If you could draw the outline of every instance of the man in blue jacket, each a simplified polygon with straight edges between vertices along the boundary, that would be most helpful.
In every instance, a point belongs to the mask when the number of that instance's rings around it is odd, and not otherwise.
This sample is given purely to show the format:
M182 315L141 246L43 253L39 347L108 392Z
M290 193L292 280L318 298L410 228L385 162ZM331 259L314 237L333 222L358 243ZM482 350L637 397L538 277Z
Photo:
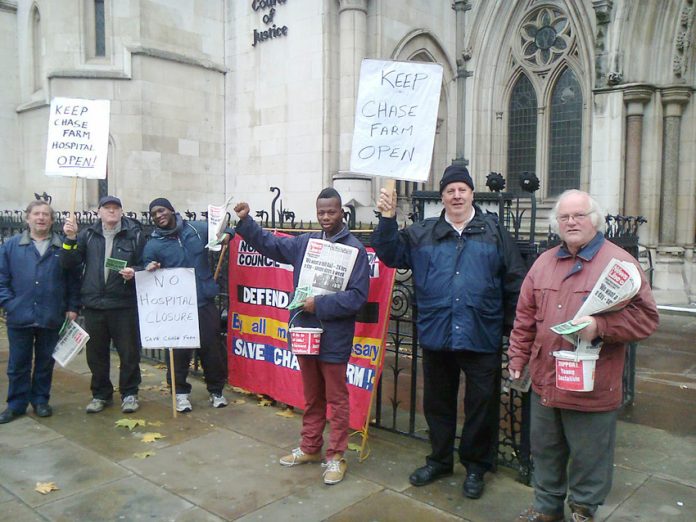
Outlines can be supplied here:
M10 348L7 372L9 383L7 408L0 416L0 425L9 422L24 414L30 402L37 416L48 417L52 415L52 409L49 403L54 361L52 355L58 340L60 328L66 319L75 320L79 307L79 273L62 269L59 260L59 253L62 247L62 239L52 231L53 221L53 211L46 201L34 200L26 208L26 219L28 230L9 239L0 249L0 306L6 310L6 321Z
M150 215L156 227L144 248L143 262L149 272L162 268L195 268L200 344L199 354L211 405L216 408L226 407L228 403L222 392L227 379L227 357L226 350L220 339L220 315L214 301L218 288L209 265L206 248L208 233L206 224L183 220L166 198L157 198L149 204ZM192 349L174 349L174 371L176 383L176 409L180 412L189 412L193 409L190 400L191 385L186 381L192 356ZM171 384L170 368L168 368L167 380Z
M372 236L372 243L379 258L388 266L412 269L418 308L417 328L422 357L424 387L423 406L429 431L432 452L426 459L426 465L415 470L409 478L412 485L421 486L453 472L453 450L456 432L459 382L461 370L465 373L466 383L464 403L465 417L459 449L459 460L468 469L462 492L469 498L480 498L484 488L483 477L495 464L499 418L499 398L496 392L501 370L501 344L504 326L511 328L517 299L525 271L518 249L507 232L500 226L495 216L486 215L474 203L474 184L466 168L452 165L445 170L439 187L444 209L439 218L431 218L399 231L395 218L380 217L378 226ZM394 197L383 189L377 207L380 212L394 211Z
M294 269L293 279L296 289L300 276L302 264L310 239L317 239L349 246L357 250L357 257L345 290L307 297L302 307L293 310L290 321L295 327L322 328L319 355L297 355L302 377L305 407L303 416L300 447L280 459L280 464L287 467L313 462L320 462L322 458L323 434L326 423L327 404L331 409L331 432L326 453L326 469L323 476L326 484L336 484L343 479L347 466L343 455L347 448L349 423L349 399L346 381L346 371L352 348L357 313L367 301L369 286L369 267L365 248L348 230L344 224L341 197L334 188L325 188L316 199L317 219L323 230L292 237L278 237L260 227L249 215L250 209L247 203L239 203L234 209L239 219L236 230L250 245L264 255L279 262L292 265Z

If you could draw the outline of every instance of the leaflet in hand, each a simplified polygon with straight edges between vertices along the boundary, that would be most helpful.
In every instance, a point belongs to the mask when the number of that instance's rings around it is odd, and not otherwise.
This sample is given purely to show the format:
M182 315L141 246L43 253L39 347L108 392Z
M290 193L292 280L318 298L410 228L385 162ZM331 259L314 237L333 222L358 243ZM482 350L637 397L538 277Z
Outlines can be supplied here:
M619 310L625 306L639 292L641 285L641 276L638 267L629 261L621 261L613 257L603 271L582 305L575 315L573 320L586 316ZM589 342L583 341L575 334L590 323L586 323L573 331L567 331L572 320L552 327L553 331L562 335L567 340L576 346L576 351L580 353L599 353L602 344L594 346Z

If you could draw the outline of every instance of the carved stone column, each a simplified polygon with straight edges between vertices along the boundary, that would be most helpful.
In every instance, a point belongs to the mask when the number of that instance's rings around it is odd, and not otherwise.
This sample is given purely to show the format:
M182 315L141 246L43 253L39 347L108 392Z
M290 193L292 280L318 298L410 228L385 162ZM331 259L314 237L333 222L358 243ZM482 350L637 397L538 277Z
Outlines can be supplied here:
M623 215L636 216L641 215L640 198L643 120L644 105L651 100L653 93L653 88L649 86L630 86L623 91L624 102L626 106L626 154L623 211Z
M339 116L340 138L339 148L340 152L339 164L342 171L347 171L349 167L350 155L354 122L354 113L357 94L361 62L366 55L367 45L367 8L368 0L339 0L339 65L340 69L339 88Z
M473 73L466 68L466 64L471 58L471 50L465 48L465 13L472 8L470 0L454 0L452 7L454 9L456 18L456 34L455 38L456 46L455 52L457 67L457 115L456 138L456 157L453 163L463 165L468 165L468 161L465 157L465 145L466 81Z
M691 95L691 89L683 86L678 86L662 89L662 102L664 107L663 126L663 142L662 165L660 218L660 226L659 243L665 245L674 245L676 241L676 224L678 200L679 151L681 118L683 106L688 102Z

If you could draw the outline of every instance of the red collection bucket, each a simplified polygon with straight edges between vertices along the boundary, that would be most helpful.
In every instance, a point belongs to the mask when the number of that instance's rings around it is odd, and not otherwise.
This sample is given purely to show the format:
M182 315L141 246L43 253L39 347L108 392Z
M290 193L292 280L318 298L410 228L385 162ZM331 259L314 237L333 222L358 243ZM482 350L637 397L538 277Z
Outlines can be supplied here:
M297 355L319 355L320 349L321 334L323 333L323 329L319 328L313 328L293 327L289 329L291 341L292 352Z

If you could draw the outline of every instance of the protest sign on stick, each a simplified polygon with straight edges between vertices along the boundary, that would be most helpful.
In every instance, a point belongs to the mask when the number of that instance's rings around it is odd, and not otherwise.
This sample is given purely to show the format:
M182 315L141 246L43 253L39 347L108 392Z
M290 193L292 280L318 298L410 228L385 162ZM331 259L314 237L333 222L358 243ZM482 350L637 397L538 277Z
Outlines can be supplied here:
M442 65L434 63L389 61L365 59L361 65L350 165L351 172L418 182L427 181L430 173L443 71ZM389 192L393 192L394 180L384 186Z
M110 100L94 100L58 97L51 101L48 125L48 133L45 172L47 176L58 176L73 177L73 198L71 207L74 214L77 184L77 178L98 179L106 178L110 107Z
M200 348L195 270L191 268L171 268L152 271L138 271L135 275L141 344L143 348L169 349L173 416L176 417L176 386L173 355L172 349L191 348Z

